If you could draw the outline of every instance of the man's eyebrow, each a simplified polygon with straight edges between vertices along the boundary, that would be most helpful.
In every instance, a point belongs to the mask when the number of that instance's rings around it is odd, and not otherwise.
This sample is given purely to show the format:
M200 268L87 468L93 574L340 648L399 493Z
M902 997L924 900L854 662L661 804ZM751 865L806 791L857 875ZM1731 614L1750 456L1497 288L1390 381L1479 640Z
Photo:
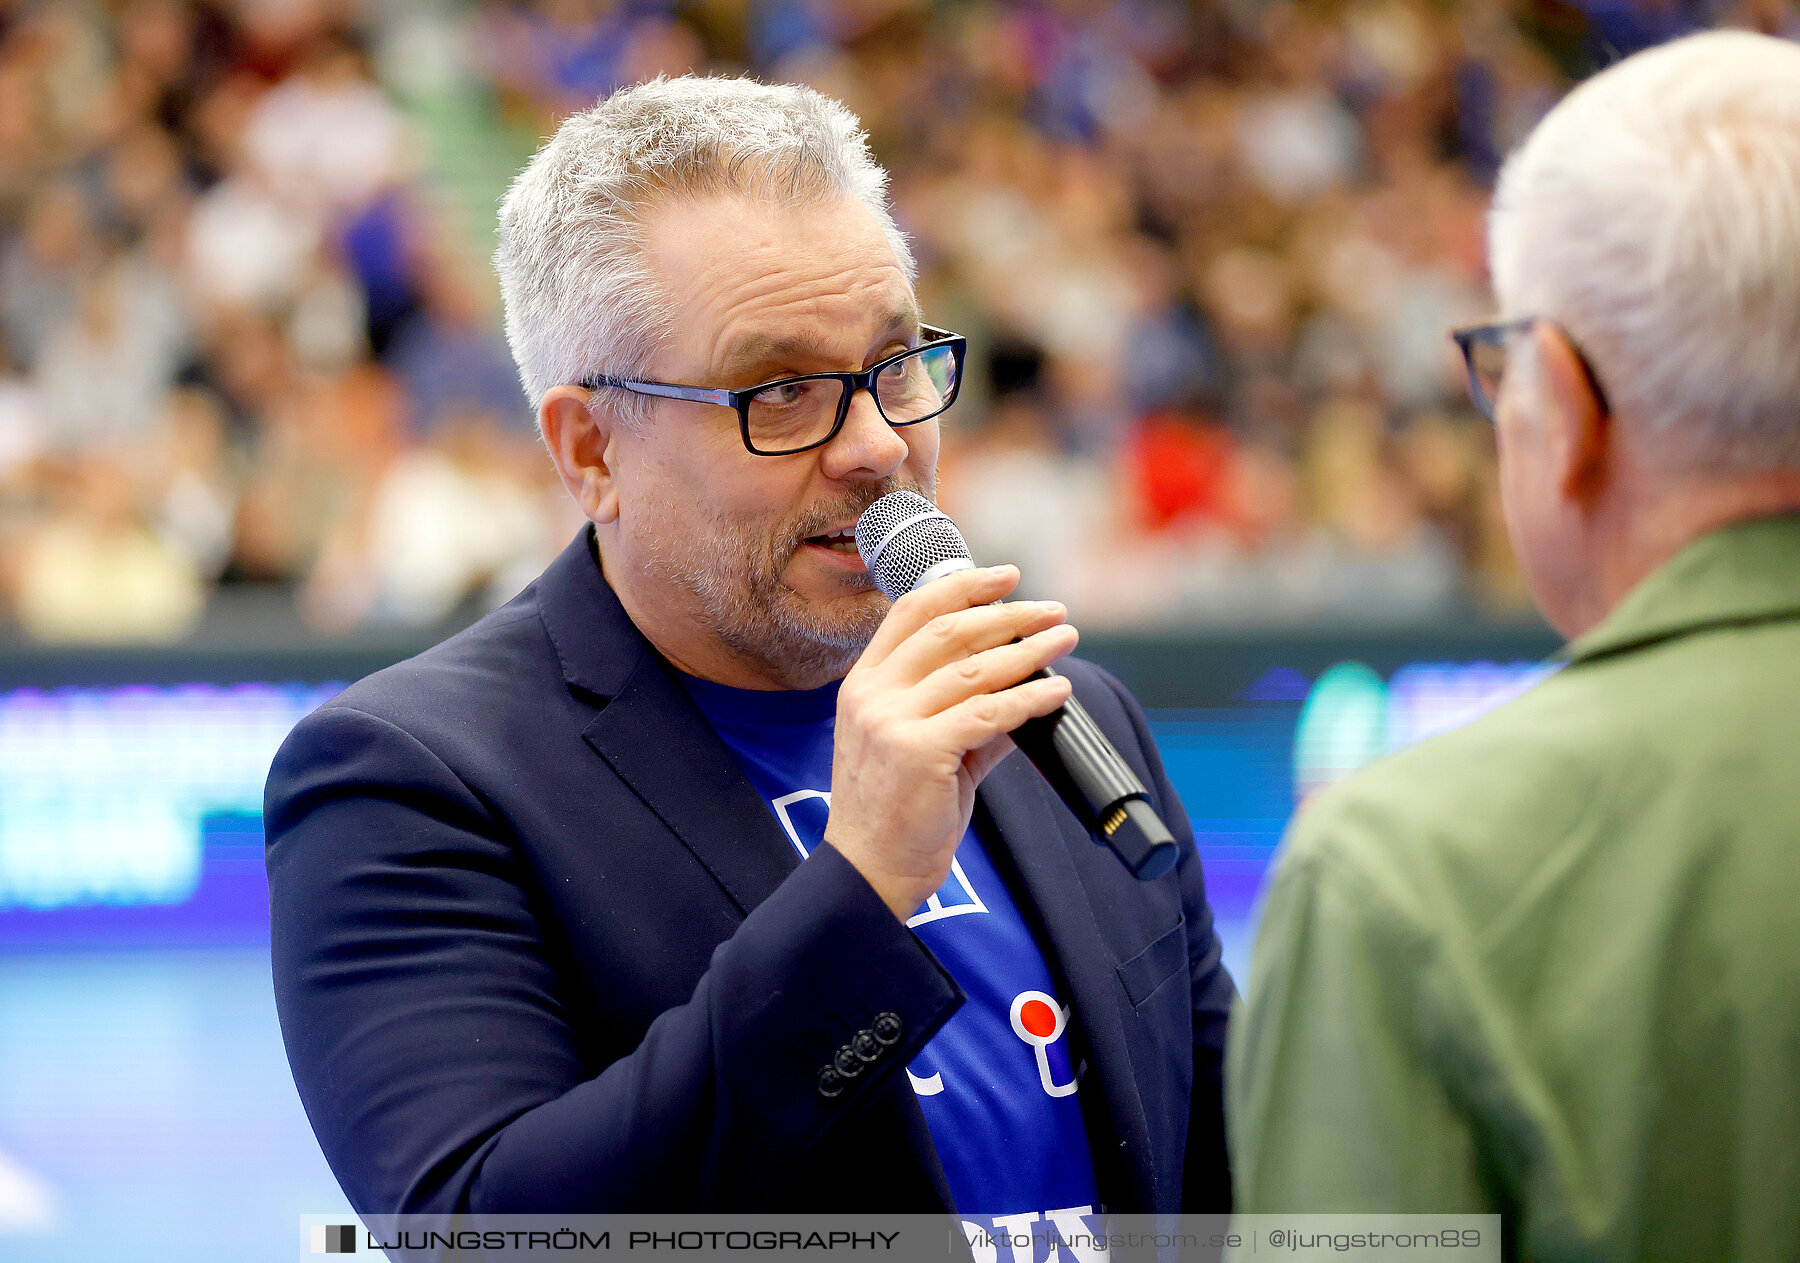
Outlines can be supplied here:
M805 336L774 337L767 334L749 334L735 342L727 352L720 366L720 373L728 377L749 368L760 366L776 360L806 356L823 357L827 350L818 339Z
M883 328L884 332L904 331L915 338L923 322L916 303L910 303L903 307L897 308L888 316Z
M778 337L761 333L751 333L736 341L726 353L719 370L721 376L728 378L743 371L783 359L811 356L823 359L830 354L829 349L818 339L804 335ZM876 341L904 333L908 342L915 340L920 326L920 316L916 306L908 305L893 310L882 323Z

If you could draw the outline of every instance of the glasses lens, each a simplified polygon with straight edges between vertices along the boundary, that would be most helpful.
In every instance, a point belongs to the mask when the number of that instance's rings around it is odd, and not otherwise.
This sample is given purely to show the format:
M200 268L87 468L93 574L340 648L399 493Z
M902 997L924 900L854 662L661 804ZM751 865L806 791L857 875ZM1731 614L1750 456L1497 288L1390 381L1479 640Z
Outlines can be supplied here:
M950 344L933 344L921 348L883 369L876 377L876 395L882 414L891 424L902 425L924 420L941 413L955 395L959 367L954 349Z
M832 378L805 378L767 386L751 398L747 411L748 433L752 448L760 453L778 454L804 448L822 442L831 433L844 388L839 380Z

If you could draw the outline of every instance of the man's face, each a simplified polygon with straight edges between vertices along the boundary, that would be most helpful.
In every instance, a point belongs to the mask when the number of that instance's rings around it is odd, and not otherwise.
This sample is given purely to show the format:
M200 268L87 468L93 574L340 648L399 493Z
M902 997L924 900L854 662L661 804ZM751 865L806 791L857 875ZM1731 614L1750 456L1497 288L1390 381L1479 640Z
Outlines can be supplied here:
M744 448L735 411L713 404L658 400L644 425L617 432L612 465L619 501L616 559L628 573L608 576L625 581L642 613L653 621L689 620L769 684L791 684L834 678L846 671L885 615L889 603L875 590L847 533L865 507L898 487L933 495L939 434L935 420L895 430L881 417L867 392L857 392L841 432L823 447L787 456L756 456ZM863 368L918 342L918 312L908 279L873 214L853 199L796 207L717 199L662 206L646 221L647 259L672 304L674 331L647 376L662 382L741 389L791 375Z

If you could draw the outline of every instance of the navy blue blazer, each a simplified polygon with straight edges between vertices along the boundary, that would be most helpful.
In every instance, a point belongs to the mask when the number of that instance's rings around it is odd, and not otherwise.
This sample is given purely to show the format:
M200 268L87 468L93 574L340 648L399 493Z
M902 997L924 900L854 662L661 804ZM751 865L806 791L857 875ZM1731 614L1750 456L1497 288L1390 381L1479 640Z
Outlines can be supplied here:
M298 724L272 764L265 804L275 992L284 1040L303 1104L334 1172L359 1212L943 1211L951 1201L923 1116L902 1069L963 1001L958 986L845 859L827 845L802 862L738 764L605 584L587 530L521 596L453 639L356 684ZM1185 852L1175 872L1142 884L1092 841L1021 754L1008 756L979 789L977 815L1070 1003L1088 1072L1080 1093L1104 1203L1123 1212L1225 1209L1230 1201L1221 1112L1221 1054L1233 985L1224 968L1189 827L1133 700L1097 667L1069 662L1075 692L1146 783ZM820 1075L847 1044L874 1058L847 1081Z

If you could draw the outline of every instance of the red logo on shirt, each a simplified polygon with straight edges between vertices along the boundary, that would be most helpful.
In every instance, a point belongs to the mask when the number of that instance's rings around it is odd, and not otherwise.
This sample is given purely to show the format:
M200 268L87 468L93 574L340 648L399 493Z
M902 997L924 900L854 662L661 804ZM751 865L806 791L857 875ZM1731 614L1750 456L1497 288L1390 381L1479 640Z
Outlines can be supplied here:
M1068 1096L1078 1088L1078 1074L1065 1084L1056 1084L1053 1080L1048 1059L1048 1047L1063 1035L1067 1028L1070 1010L1056 1004L1054 998L1040 991L1028 990L1017 995L1012 1002L1010 1012L1011 1024L1016 1036L1033 1047L1043 1091L1053 1097Z

